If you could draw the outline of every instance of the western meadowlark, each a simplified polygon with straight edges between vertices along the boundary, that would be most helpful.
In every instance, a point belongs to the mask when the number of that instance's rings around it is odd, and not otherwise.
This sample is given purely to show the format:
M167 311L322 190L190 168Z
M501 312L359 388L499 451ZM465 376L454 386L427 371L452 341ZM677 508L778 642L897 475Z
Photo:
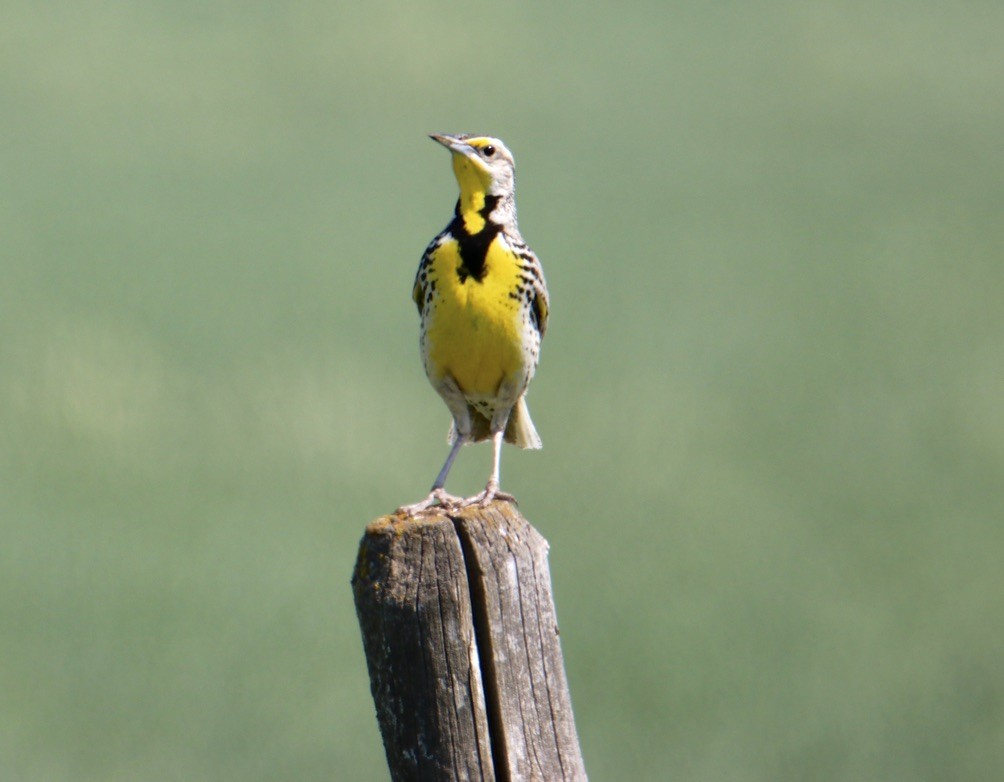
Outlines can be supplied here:
M426 499L398 510L410 516L437 504L452 507L489 503L493 498L514 499L499 490L500 451L503 439L522 448L540 449L541 443L526 406L525 393L537 366L540 345L548 321L548 294L540 262L520 236L516 218L513 156L500 140L485 136L432 134L431 138L451 151L452 164L460 192L453 219L429 244L419 265L412 294L421 316L421 352L427 377L454 417L449 433L450 451ZM445 493L444 485L450 469L463 444L491 439L494 447L492 471L484 491L465 500Z

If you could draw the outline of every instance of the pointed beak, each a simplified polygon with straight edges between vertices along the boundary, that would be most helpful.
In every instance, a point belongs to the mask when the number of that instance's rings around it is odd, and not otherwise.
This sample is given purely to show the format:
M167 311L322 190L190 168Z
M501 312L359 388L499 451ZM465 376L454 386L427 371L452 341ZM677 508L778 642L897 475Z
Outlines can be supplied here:
M430 134L430 138L444 146L452 152L466 156L474 152L473 148L459 137L447 134Z

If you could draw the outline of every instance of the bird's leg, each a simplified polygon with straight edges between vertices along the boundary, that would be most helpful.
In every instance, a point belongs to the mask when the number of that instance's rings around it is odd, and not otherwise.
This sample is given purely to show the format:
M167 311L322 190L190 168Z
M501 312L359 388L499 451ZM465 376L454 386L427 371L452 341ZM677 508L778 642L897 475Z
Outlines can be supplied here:
M503 430L500 430L493 432L493 467L485 490L473 496L462 501L461 507L468 507L474 505L485 507L495 499L499 499L516 503L515 497L499 490L501 448L503 439Z
M424 499L416 503L398 508L397 513L409 516L414 516L430 509L442 507L448 509L461 506L462 499L447 493L444 488L446 479L460 449L469 440L469 435L461 434L458 430L449 453L443 466L436 478L428 496Z

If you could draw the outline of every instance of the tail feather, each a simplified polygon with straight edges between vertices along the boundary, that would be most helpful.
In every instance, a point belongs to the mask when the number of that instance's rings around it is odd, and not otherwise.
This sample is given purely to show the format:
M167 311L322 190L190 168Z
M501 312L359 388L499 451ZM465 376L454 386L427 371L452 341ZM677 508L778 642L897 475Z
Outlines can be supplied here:
M531 419L525 399L521 396L511 411L504 434L504 440L524 449L542 449L542 442ZM472 426L471 441L476 442L491 439L490 420L470 405L468 409ZM454 443L457 437L455 423L451 422L447 438L450 445Z
M525 398L521 396L511 412L504 435L505 440L521 448L528 449L542 449L542 442L531 419Z

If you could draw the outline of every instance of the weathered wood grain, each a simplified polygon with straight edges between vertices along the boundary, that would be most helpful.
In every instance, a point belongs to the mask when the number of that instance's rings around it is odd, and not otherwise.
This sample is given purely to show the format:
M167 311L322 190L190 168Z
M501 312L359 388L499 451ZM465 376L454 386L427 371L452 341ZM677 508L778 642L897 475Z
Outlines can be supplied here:
M486 508L469 508L452 516L436 515L417 519L381 518L368 527L362 541L353 584L375 704L393 780L497 780L501 782L585 780L586 776L574 722L559 640L544 538L508 503L496 502Z
M360 548L353 585L377 715L393 780L495 780L464 557L451 519L439 516L427 519L403 521L388 517L368 526Z
M502 780L586 780L564 667L547 559L548 543L509 503L496 503L486 509L467 509L454 520L464 550L486 692L494 760Z

